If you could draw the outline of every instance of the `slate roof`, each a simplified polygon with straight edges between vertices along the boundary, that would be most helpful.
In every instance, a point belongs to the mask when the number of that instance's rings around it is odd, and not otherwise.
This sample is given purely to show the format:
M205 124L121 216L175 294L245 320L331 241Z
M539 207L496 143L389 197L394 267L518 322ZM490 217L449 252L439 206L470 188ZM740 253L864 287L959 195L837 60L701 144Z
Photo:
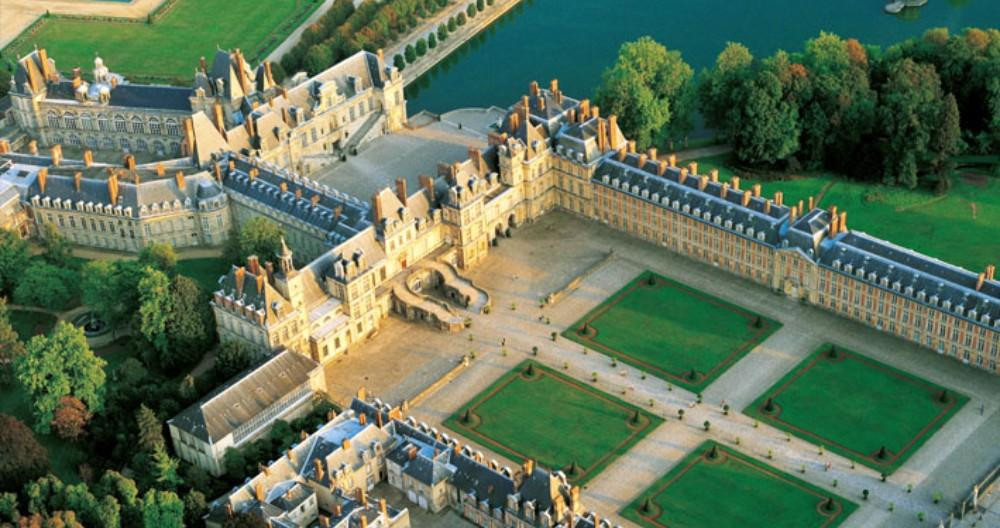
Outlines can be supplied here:
M192 94L192 88L158 85L134 84L126 82L115 87L110 91L109 105L130 108L171 110L183 112L191 112L191 106L189 98ZM47 87L46 99L76 101L71 80L62 80L55 83L49 83Z
M858 278L858 271L863 269L864 280L872 282L879 287L902 294L910 299L974 322L979 325L1000 329L1000 281L985 281L978 292L975 287L979 275L958 267L857 231L852 231L838 236L827 246L818 260L821 266ZM873 282L871 273L875 274Z
M251 180L248 172L255 166L242 157L227 153L219 162L224 176L223 183L226 188L260 202L269 207L285 213L326 232L326 243L332 247L348 240L371 225L368 203L308 179L264 164L257 165L258 175ZM235 171L230 172L227 165L230 160L235 161ZM288 189L283 192L280 187L283 182ZM296 198L296 191L301 191L301 198ZM314 196L317 202L313 203Z
M773 246L779 245L783 237L782 228L789 214L789 208L771 203L769 212L765 212L767 199L760 197L752 197L747 207L741 203L743 192L730 190L722 197L723 184L709 181L703 191L699 189L699 177L687 175L683 184L679 182L680 168L667 168L662 176L657 174L658 164L648 160L642 168L638 167L641 155L634 153L626 154L624 161L617 161L617 154L612 152L599 164L592 181L597 184L616 189L662 207L668 207L677 213L734 233L740 236ZM731 223L729 228L725 227L727 221Z
M487 501L491 508L505 508L507 496L516 492L516 487L513 479L497 471L493 471L486 465L476 461L465 453L452 457L451 464L455 466L455 472L452 478L452 484L461 492L474 494L479 501Z
M307 383L319 364L310 358L290 350L283 350L261 364L235 376L200 400L167 422L208 443L213 443L223 438L282 398Z

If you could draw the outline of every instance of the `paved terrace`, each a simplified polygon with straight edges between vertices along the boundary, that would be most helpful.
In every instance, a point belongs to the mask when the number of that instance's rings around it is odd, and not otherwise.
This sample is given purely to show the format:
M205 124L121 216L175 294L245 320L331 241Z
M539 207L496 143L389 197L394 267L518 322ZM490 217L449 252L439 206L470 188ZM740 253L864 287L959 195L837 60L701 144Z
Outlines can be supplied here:
M627 527L634 526L616 513L707 437L732 445L736 435L742 439L739 450L762 458L770 448L774 453L772 464L862 505L847 521L844 527L914 526L917 512L926 512L928 525L933 527L986 466L1000 458L1000 385L995 377L818 309L808 307L727 274L591 222L563 213L552 213L533 225L515 230L513 239L504 239L488 260L467 275L493 295L494 309L491 315L468 314L473 320L472 329L457 335L438 332L427 326L390 319L380 336L329 367L328 372L336 372L338 389L346 394L362 385L394 402L411 397L457 363L460 357L475 349L477 357L469 368L410 410L413 415L436 427L464 403L529 355L532 345L542 349L538 360L560 370L569 362L568 375L588 382L592 371L600 372L598 387L647 408L649 399L656 401L652 410L667 418L667 422L597 476L584 490L585 504ZM830 453L819 456L818 446L796 439L786 442L785 433L763 424L754 429L752 419L737 413L821 344L831 341L971 396L972 401L883 484L877 472ZM729 369L704 392L704 404L694 405L695 395L650 376L643 381L638 370L625 366L611 367L609 358L590 350L585 356L580 345L560 337L552 342L549 333L564 329L646 268L782 321L783 328ZM601 260L610 248L616 256L595 269L576 291L542 311L537 300ZM723 398L735 411L724 417L720 408ZM945 498L938 506L932 503L932 494L941 491ZM500 337L506 337L508 355L500 354ZM487 455L512 465L516 463L484 449ZM871 489L870 501L860 501L861 489ZM684 422L676 420L677 408L686 409ZM707 419L713 423L710 434L700 426ZM551 318L550 326L538 320L541 313ZM831 461L829 473L822 467Z

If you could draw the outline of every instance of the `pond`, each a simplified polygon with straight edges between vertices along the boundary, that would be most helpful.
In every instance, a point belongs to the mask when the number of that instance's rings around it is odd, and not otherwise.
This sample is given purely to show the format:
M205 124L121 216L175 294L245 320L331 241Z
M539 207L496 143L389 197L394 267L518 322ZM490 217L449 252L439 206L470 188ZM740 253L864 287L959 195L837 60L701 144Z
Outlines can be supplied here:
M923 33L927 28L946 27L954 33L968 26L1000 28L1000 0L930 0L924 8L909 8L899 15L886 15L880 0L842 0L821 2L796 0L523 0L521 4L453 53L407 88L408 111L411 115L423 110L439 113L462 107L508 106L526 91L531 79L546 85L550 78L559 78L561 88L572 97L590 97L602 71L614 61L620 44L648 34L671 49L679 50L696 71L711 65L728 40L746 44L756 56L766 56L778 49L801 50L804 41L826 31L883 46Z

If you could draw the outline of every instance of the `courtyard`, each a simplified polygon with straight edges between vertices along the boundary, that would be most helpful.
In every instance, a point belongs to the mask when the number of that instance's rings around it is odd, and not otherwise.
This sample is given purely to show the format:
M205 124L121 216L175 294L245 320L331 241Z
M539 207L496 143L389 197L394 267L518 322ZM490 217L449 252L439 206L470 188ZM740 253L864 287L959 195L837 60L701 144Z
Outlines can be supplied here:
M880 471L890 473L897 468L969 400L966 396L834 345L824 345L776 384L765 392L747 409L746 413Z
M528 359L520 364L485 390L446 422L446 426L480 444L486 445L515 461L531 459L550 469L563 471L572 482L585 483L661 423L661 419L634 406Z
M623 515L641 526L651 528L704 528L724 526L738 526L744 528L802 528L817 527L830 528L838 526L857 508L855 504L719 444L710 441L700 445L624 510Z
M642 273L564 332L564 336L624 361L673 383L680 384L693 391L699 391L707 386L728 367L779 328L779 323L654 273Z

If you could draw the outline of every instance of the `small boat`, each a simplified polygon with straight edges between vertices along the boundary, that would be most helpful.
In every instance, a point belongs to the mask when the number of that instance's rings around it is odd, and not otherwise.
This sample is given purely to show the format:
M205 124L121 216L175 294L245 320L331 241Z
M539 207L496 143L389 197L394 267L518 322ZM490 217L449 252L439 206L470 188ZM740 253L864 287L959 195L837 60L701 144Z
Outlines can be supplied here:
M899 14L904 8L911 7L921 7L926 4L928 0L894 0L894 1L885 5L885 12L891 14Z

